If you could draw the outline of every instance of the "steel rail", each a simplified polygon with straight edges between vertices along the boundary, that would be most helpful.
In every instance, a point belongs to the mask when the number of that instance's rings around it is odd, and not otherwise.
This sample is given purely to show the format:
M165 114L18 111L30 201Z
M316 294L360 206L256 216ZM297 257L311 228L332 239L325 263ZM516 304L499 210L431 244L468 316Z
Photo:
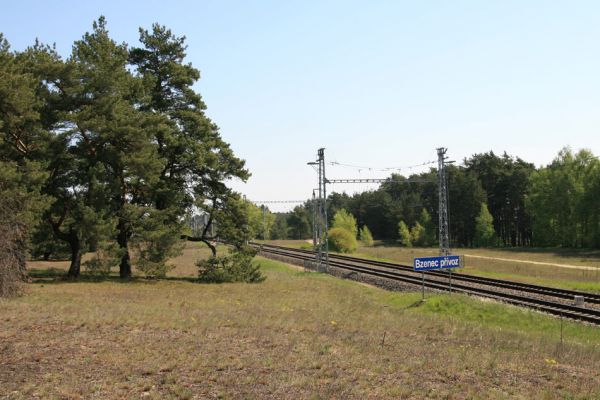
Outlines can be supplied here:
M515 290L525 291L542 295L558 297L564 299L569 299L573 300L575 296L582 296L587 303L600 304L600 295L591 293L525 283L478 276L460 273L456 273L451 276L453 280L489 285ZM333 258L361 263L375 266L379 266L394 269L414 272L412 266L388 262L364 259L355 257L338 255L329 255ZM427 276L447 277L449 273L437 271L426 271ZM301 252L309 254L314 254L312 251L303 249L292 249ZM283 249L291 249L283 246L263 245Z
M445 282L426 280L425 287L441 290L465 293L499 300L511 304L532 308L555 315L600 325L600 310L586 308L560 303L499 291L464 285L459 283L454 283L451 288ZM330 260L330 266L378 277L418 285L422 284L421 278L413 275L407 275L407 271L386 271L335 260ZM315 259L300 249L284 248L280 249L275 246L263 246L261 252L297 259L315 262Z

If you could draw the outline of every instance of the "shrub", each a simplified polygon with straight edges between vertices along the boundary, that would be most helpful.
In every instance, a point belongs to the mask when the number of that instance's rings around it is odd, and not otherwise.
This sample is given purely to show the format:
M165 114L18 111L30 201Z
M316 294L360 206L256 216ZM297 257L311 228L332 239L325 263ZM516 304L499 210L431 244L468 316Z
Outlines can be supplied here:
M426 240L426 235L425 228L418 222L416 222L414 226L411 228L410 233L411 240L414 245L419 246L425 246Z
M352 233L345 229L341 228L333 228L329 230L329 243L333 251L337 251L343 253L350 253L354 252L357 248L357 241L355 237Z
M408 227L404 221L400 221L398 225L398 230L399 238L401 245L407 247L411 247L412 245L411 237L410 232Z
M123 252L116 242L111 242L103 241L99 243L98 242L95 254L93 258L83 263L86 270L90 275L97 277L106 277L110 274L111 268L119 265Z
M340 209L340 210L336 212L333 218L332 228L341 228L346 230L352 234L355 238L358 234L357 222L353 215L344 209Z
M360 230L359 233L359 238L363 245L369 247L373 246L373 238L371 233L369 229L365 224Z
M251 262L256 252L247 248L245 249L237 249L224 256L212 256L207 259L198 261L196 265L200 268L198 277L200 282L211 283L241 282L254 283L263 282L266 278L261 274L259 265Z
M131 247L136 251L137 255L135 262L136 269L143 273L146 277L153 278L164 278L168 272L174 268L174 265L168 264L167 259L181 255L185 242L181 240L181 236L180 225L171 223L169 210L154 210L139 220L134 226L134 234L131 241Z

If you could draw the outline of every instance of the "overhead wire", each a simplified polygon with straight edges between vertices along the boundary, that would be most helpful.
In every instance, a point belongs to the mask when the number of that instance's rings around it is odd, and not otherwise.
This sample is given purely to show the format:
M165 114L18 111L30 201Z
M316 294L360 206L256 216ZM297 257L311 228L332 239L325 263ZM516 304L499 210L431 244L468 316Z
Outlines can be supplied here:
M327 164L334 166L338 166L356 169L360 171L360 170L379 171L383 172L388 171L399 171L409 169L411 169L434 164L438 161L427 161L422 163L411 165L400 166L386 167L376 167L361 165L343 163L336 161L332 161Z

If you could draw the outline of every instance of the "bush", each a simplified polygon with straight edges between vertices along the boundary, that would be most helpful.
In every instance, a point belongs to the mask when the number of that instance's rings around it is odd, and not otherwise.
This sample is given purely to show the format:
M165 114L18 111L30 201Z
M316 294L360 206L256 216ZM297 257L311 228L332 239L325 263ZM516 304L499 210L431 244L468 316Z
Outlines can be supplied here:
M426 244L426 235L425 228L418 222L416 222L414 226L411 228L410 233L411 240L414 245L419 246L425 246Z
M398 224L398 230L399 238L401 245L407 247L411 247L412 245L411 235L408 227L404 221L400 221Z
M373 238L371 233L369 229L365 224L360 230L359 233L359 238L361 242L362 242L364 246L369 247L373 246Z
M340 210L336 212L333 218L332 228L341 228L346 230L352 234L355 238L358 234L357 222L353 215L348 212L344 209L340 209Z
M134 234L131 241L131 247L136 250L137 255L134 266L148 278L164 278L168 272L174 268L174 265L168 264L168 260L181 254L184 246L185 242L181 240L181 226L177 224L172 224L170 210L153 210L138 221L134 226Z
M115 267L119 265L123 252L120 248L117 243L103 241L99 243L98 242L95 254L93 258L83 263L84 266L87 272L91 275L98 278L104 278L109 276L112 267Z
M341 253L351 253L357 250L357 241L354 235L349 231L345 229L341 228L332 228L329 232L329 243L332 249Z
M237 249L224 256L213 256L207 259L198 261L196 265L200 268L198 277L200 282L211 283L241 282L252 283L263 282L266 278L261 274L259 265L253 263L252 260L256 252L247 248L245 249Z

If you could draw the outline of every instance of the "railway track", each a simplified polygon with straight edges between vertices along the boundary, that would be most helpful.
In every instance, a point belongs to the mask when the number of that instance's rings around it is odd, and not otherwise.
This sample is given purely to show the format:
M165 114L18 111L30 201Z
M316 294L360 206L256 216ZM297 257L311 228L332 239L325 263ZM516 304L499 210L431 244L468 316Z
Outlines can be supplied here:
M426 271L425 287L437 290L459 292L499 300L510 304L532 308L555 315L600 325L600 295L589 293L550 287L476 276L459 273L453 273L451 287L448 273L439 271ZM413 271L412 266L393 263L363 259L355 257L329 254L329 266L374 277L420 286L422 282L422 273ZM315 262L315 252L308 250L291 248L280 246L253 243L265 256L270 254L305 262ZM582 296L585 306L575 305L575 296Z

